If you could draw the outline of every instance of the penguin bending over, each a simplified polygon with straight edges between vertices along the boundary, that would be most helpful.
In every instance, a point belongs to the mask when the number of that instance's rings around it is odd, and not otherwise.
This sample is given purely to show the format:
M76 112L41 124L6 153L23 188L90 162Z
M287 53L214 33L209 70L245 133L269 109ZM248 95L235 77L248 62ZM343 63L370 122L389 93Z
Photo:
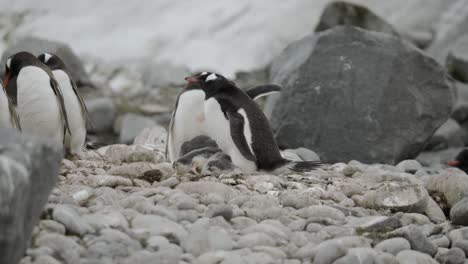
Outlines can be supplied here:
M18 116L14 107L6 92L5 88L2 81L0 79L0 125L4 126L5 127L15 128L19 130L21 130L21 126L20 125Z
M183 156L181 153L181 146L186 142L191 140L200 135L204 135L204 128L205 116L203 106L206 95L204 91L199 87L198 83L189 82L177 97L175 108L173 112L169 128L168 138L166 148L166 157L173 163ZM245 93L254 100L270 94L276 93L281 91L281 87L279 85L270 84L266 85L256 86L246 90ZM208 75L208 72L202 72L197 75L203 76Z
M70 130L74 132L72 136L68 131L65 135L65 147L68 153L75 155L80 154L84 149L87 131L87 123L90 123L88 112L84 102L78 91L76 84L68 71L66 66L58 56L49 53L45 53L38 56L38 59L43 63L48 66L57 81L62 92L66 111L68 115Z
M19 52L9 58L6 64L6 75L5 82L6 90L16 107L22 131L27 134L50 139L59 144L63 144L65 132L68 131L70 134L67 115L61 90L51 71L32 54L27 52ZM9 89L9 82L16 82L16 89Z
M215 140L219 147L225 153L231 157L233 164L240 168L244 173L250 173L260 170L269 171L275 173L301 172L313 170L319 166L321 162L311 161L295 162L284 159L281 155L268 121L266 117L257 104L244 92L232 82L227 80L224 76L217 74L208 72L205 72L185 78L191 84L195 84L193 89L199 93L204 95L203 110L201 118L205 121L201 123L202 129L206 135Z

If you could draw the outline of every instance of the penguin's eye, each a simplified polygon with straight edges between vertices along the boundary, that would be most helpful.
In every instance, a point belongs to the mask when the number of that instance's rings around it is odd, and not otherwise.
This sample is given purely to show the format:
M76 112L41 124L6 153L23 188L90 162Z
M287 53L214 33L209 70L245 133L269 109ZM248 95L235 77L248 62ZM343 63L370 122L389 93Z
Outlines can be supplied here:
M207 82L213 81L217 79L218 79L216 75L216 74L213 73L209 75L205 80Z

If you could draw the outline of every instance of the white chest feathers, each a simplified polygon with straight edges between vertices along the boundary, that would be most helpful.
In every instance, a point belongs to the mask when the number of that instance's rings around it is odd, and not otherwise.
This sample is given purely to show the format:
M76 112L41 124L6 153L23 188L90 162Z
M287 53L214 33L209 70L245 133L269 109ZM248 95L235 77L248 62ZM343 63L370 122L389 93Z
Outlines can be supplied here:
M249 160L243 156L233 140L231 132L229 120L226 119L220 105L216 99L212 98L206 100L204 106L204 110L206 117L205 133L215 140L218 145L224 152L230 156L234 164L246 173L251 173L257 170L255 162ZM243 109L239 109L238 113L244 117L244 136L250 150L252 150L251 144L252 140L252 136L249 123L246 117L246 113Z
M63 95L66 110L68 119L68 123L70 127L71 135L67 132L65 136L65 146L71 154L77 154L81 153L85 143L86 135L86 124L85 113L75 92L71 84L71 81L68 74L61 70L54 70L53 73L55 78L59 84Z
M172 163L179 158L181 145L186 141L190 140L197 136L204 134L204 124L206 119L205 117L203 105L204 105L205 93L200 90L190 90L181 94L179 98L177 108L172 121L172 128L169 137L169 157Z
M3 88L0 83L0 125L1 125L5 127L13 127L11 120L11 118L9 106L9 102L6 94Z
M58 100L50 84L50 76L43 70L34 66L28 66L21 69L17 78L17 111L22 129L24 133L54 140L54 141L62 145L64 130L64 123L60 109Z

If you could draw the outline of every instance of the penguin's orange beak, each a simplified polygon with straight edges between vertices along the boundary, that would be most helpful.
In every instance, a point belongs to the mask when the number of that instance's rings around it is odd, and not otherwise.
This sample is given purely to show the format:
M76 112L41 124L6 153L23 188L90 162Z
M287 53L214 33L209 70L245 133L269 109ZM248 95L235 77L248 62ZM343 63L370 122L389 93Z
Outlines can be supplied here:
M7 72L6 75L4 83L5 87L6 88L10 79L11 75L11 72Z
M190 76L192 77L187 77L184 79L190 83L197 83L201 81L196 77Z
M460 162L458 161L451 161L447 163L449 166L456 166L460 164Z

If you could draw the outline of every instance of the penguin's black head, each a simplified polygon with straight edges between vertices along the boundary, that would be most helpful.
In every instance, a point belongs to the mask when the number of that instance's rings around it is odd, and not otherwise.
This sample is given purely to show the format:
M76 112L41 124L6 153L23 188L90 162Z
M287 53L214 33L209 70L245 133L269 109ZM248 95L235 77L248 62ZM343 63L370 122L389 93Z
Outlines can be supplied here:
M208 72L201 72L188 77L186 77L185 80L188 81L189 85L197 85L203 90L206 92L214 93L214 92L219 90L229 85L230 85L234 84L228 80L223 76L219 74Z
M22 51L23 52L19 52L8 58L5 68L5 82L4 80L5 87L7 87L10 80L16 77L19 73L21 69L27 66L35 65L36 66L40 64L40 63L34 55L28 52Z
M457 167L465 171L468 171L468 150L466 147L464 150L459 153L456 157L454 161L448 162L448 165L451 166Z
M49 67L51 71L56 70L61 70L66 71L66 67L62 60L56 55L54 54L48 53L44 53L38 56L39 61L40 61Z

